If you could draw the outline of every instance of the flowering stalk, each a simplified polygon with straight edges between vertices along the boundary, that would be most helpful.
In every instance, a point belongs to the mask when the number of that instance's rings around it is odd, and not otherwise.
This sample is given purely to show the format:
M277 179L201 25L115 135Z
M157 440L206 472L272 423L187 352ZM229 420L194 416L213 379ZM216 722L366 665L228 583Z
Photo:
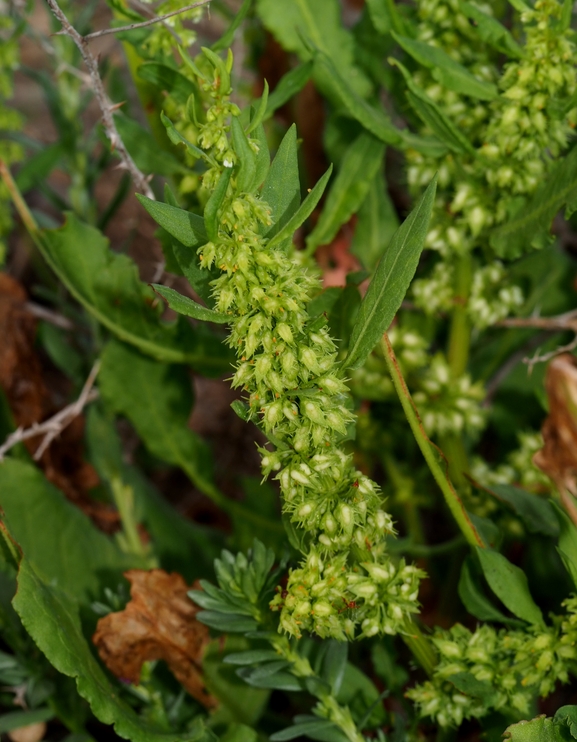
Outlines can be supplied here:
M212 283L216 310L229 315L231 331L228 341L239 357L232 383L248 395L248 416L260 424L272 444L260 450L264 477L274 473L282 491L284 512L297 528L304 557L299 567L290 572L286 588L278 593L270 605L280 612L280 626L287 632L298 637L305 631L339 639L403 632L407 618L418 610L417 596L421 570L402 561L395 565L386 551L386 539L395 533L390 515L384 510L378 486L353 466L352 458L341 450L340 442L353 418L347 407L347 388L337 358L337 348L327 329L325 317L311 318L306 309L311 296L320 290L320 283L275 241L262 236L272 223L270 207L258 196L258 183L251 182L240 150L244 135L238 121L239 109L230 102L229 61L226 65L209 52L204 52L214 66L213 81L200 76L201 87L213 99L197 141L214 163L204 175L203 188L213 194L228 181L218 209L217 227L211 240L198 249L202 269L208 270L215 266L221 273ZM255 154L260 146L256 139L247 139L248 145Z

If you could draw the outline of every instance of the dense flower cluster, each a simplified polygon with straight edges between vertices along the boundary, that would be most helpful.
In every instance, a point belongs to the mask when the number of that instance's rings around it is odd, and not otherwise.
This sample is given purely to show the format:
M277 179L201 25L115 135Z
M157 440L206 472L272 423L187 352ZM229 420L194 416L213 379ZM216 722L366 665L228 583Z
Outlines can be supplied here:
M351 457L341 451L339 443L352 419L346 403L347 388L337 361L337 348L328 331L325 318L310 318L306 309L310 296L321 287L317 279L307 274L283 248L269 248L261 230L272 223L269 207L254 193L239 191L234 174L219 213L218 240L208 242L198 250L202 268L218 267L221 275L212 282L217 311L230 314L229 342L239 357L232 383L247 393L250 417L259 422L272 444L261 451L264 476L275 473L282 491L285 512L302 533L306 556L299 569L290 573L286 589L279 593L271 605L280 611L281 628L298 636L304 629L340 639L361 635L400 632L408 615L417 611L417 592L421 571L402 562L395 566L385 551L385 538L395 533L390 516L382 509L382 498L376 484L354 468ZM215 100L207 113L207 123L200 128L199 143L217 163L204 177L204 188L212 189L223 171L237 161L228 141L226 117L239 111L228 102L229 82L215 73L214 82L203 84Z
M531 626L522 631L505 629L497 630L485 624L473 632L458 624L448 630L436 629L432 639L438 651L440 659L432 679L408 691L406 695L416 703L421 716L433 717L442 727L457 726L465 719L482 717L495 710L513 710L527 717L531 712L533 698L537 696L545 697L552 692L557 682L566 682L577 661L577 596L563 602L568 612L563 616L553 616L551 627ZM462 673L470 675L476 682L473 692L464 692L465 685L459 683Z

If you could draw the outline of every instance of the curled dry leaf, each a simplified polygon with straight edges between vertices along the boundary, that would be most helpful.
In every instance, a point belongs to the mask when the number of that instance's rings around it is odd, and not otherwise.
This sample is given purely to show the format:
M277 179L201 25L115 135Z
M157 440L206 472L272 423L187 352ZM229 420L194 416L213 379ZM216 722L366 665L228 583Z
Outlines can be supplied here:
M195 619L199 609L192 602L186 593L191 589L179 574L156 569L150 571L140 570L130 570L124 574L131 584L131 600L123 611L109 614L99 620L93 639L102 660L115 676L137 684L139 680L142 666L145 661L162 659L166 662L177 679L190 694L207 708L217 706L217 700L209 694L204 685L201 668L202 655L209 640L208 628ZM191 587L199 588L196 583Z
M549 414L541 428L545 446L535 454L533 461L543 472L549 476L558 488L563 503L573 521L577 524L577 439L577 360L569 354L562 354L551 361L547 370L545 385L549 403Z

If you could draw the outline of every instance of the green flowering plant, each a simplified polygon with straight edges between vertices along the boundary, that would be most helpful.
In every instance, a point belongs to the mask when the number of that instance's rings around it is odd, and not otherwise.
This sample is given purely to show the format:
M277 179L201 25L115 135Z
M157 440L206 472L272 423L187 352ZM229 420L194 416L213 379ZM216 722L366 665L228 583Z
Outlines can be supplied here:
M17 311L40 317L39 359L67 381L71 405L48 421L40 452L32 447L43 420L24 431L16 394L0 358L0 423L7 437L0 445L0 627L7 651L0 664L0 707L24 700L26 710L0 715L1 731L46 721L75 735L113 724L117 736L137 742L248 742L308 738L328 742L416 739L475 734L521 742L566 742L577 737L575 682L577 671L577 527L569 493L559 495L532 459L543 446L574 440L574 414L538 361L556 355L565 332L575 330L571 215L575 207L576 53L570 1L544 0L485 3L464 0L366 1L361 9L342 0L245 0L238 5L214 0L211 17L181 0L154 3L108 1L113 27L93 31L88 10L50 0L54 35L45 34L22 3L9 8L4 67L15 68L18 33L40 42L51 58L50 73L25 72L40 85L59 134L49 144L15 132L16 118L8 119L0 173L27 235L12 244L31 243L33 289L44 308L20 299ZM167 629L142 639L151 652L118 678L105 673L89 642L98 618L134 610L123 572L178 571L179 594L164 596L146 620L153 625L172 610ZM188 369L236 395L225 435L213 446L188 424L194 400ZM53 429L86 406L85 453L73 449L66 462L85 462L83 477L63 476L51 452ZM127 57L120 75L117 57L99 61L91 43L115 32ZM222 456L236 426L249 438L255 462ZM135 243L117 236L125 211L139 208ZM197 395L214 425L222 413L196 378ZM200 499L218 528L180 514ZM147 240L145 215L158 226L162 263ZM6 345L18 359L25 333L7 327ZM88 124L91 87L107 134ZM125 172L103 199L113 157ZM18 142L25 164L10 174ZM266 65L272 48L282 76ZM117 653L135 662L134 644ZM539 434L548 394L550 419ZM92 481L92 492L75 491L81 481ZM92 522L63 496L82 503ZM132 177L140 203L127 195Z

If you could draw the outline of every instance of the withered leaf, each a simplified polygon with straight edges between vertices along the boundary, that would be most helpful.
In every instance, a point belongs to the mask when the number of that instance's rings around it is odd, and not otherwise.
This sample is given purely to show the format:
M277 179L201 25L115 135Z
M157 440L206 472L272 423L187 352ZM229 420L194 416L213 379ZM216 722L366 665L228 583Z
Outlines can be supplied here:
M534 455L533 461L556 485L561 495L562 501L572 519L577 522L577 504L574 499L577 495L577 360L569 354L562 354L553 359L548 366L545 383L549 404L549 414L541 428L545 446Z
M208 628L196 620L196 615L200 609L187 596L188 589L199 588L197 582L190 588L179 574L166 572L160 569L147 570L129 570L124 574L131 584L131 600L123 611L109 614L99 620L93 639L102 660L113 674L134 683L138 683L143 663L152 660L164 660L177 679L190 694L207 708L217 706L217 700L209 694L204 685L201 667L202 657L209 640Z

